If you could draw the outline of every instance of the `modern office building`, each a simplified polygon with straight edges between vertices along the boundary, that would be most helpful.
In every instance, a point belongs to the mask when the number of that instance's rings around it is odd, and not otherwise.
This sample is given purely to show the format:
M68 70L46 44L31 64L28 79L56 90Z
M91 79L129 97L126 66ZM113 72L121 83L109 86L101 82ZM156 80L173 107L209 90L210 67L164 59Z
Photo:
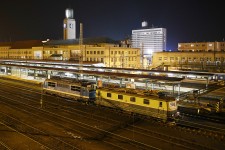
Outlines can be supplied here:
M135 48L139 48L141 49L141 53L143 58L147 58L149 63L151 63L151 58L153 53L156 52L160 52L164 50L166 50L167 34L166 29L164 28L150 28L149 29L148 24L145 20L143 23L142 21L142 28L140 29L132 30L132 47Z
M178 43L178 51L190 51L194 52L199 51L225 51L225 43L224 41L220 42L214 41L216 42L200 42L184 43Z
M63 38L65 40L72 39L76 39L76 23L74 18L73 17L73 9L67 8L65 11L65 17L66 17L63 22L63 35L64 33Z

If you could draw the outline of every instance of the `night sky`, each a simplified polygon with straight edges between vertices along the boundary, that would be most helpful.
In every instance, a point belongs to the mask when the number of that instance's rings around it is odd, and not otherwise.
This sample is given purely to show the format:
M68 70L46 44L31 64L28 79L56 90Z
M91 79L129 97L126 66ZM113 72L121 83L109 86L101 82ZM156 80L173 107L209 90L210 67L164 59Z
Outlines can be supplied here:
M221 1L214 0L209 2L197 0L110 0L30 0L1 0L0 5L0 42L24 40L38 40L51 39L58 40L63 38L63 20L65 17L65 9L70 8L74 9L74 17L76 21L77 29L77 38L79 35L79 23L82 22L84 27L84 38L93 37L98 37L102 36L111 38L115 40L121 40L131 35L132 29L136 29L141 27L141 22L145 20L150 26L167 28L167 50L172 49L172 50L177 49L178 42L191 42L214 41L222 41L225 37L225 24L223 23L225 20L225 8Z

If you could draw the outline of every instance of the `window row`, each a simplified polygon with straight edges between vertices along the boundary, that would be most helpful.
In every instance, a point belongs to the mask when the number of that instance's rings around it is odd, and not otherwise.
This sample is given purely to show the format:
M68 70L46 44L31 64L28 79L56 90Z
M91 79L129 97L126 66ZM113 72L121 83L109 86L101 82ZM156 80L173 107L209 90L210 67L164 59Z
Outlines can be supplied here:
M104 62L104 58L95 58L89 57L91 58L87 57L86 60L87 61L93 61L97 62L95 61L100 62Z
M111 55L116 54L114 55L119 54L120 55L121 53L122 55L127 53L127 50L126 52L122 51L111 51ZM137 52L135 51L128 51L128 54L137 54Z
M181 57L181 60L190 60L188 61L193 60L198 60L199 59L201 61L205 61L203 60L210 61L214 59L210 57L203 57L205 58L201 57ZM176 60L178 60L178 57L169 57L169 58L171 61ZM162 59L167 60L169 59L166 57L162 58L164 57L160 57L157 59L161 61ZM224 58L223 57L219 58L221 57L215 57L215 60L224 60Z
M29 51L13 51L9 52L0 52L0 54L31 54L33 52Z
M150 100L146 99L143 99L143 104L149 105L150 104ZM136 97L130 97L130 102L136 102ZM123 95L118 95L118 100L123 100ZM111 93L107 93L107 97L111 98L112 96L112 94ZM159 107L162 107L162 102L159 102Z
M122 61L120 62L129 61L136 61L136 57L129 57L127 58L111 58L111 62L115 62L120 61L118 62Z
M102 54L103 56L104 52L105 51L87 51L86 54Z

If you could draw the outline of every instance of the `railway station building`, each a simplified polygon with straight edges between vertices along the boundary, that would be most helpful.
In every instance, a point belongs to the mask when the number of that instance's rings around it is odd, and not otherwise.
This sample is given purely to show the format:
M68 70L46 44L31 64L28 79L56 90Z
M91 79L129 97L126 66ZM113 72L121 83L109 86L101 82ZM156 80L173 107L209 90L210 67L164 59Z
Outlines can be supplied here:
M51 40L43 41L36 40L28 41L20 41L16 42L0 43L0 59L17 59L40 60L52 60L71 61L80 63L82 58L82 63L88 62L89 63L103 63L105 67L131 68L141 68L140 55L140 49L136 48L125 47L121 47L120 45L112 43L108 43L101 40L102 43L98 42L98 40L89 39L85 40L83 45L79 45L79 40L61 40L49 41Z

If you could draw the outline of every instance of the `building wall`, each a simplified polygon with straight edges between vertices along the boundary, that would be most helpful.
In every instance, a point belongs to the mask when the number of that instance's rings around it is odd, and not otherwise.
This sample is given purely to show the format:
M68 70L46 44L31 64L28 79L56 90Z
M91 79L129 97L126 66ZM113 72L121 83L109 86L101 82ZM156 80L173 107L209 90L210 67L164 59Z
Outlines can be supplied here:
M166 50L166 39L167 41L166 29L164 28L149 28L147 29L143 28L145 29L132 30L132 47L134 48L138 48L143 49L143 55L146 56L152 56L150 55L154 52L158 52L161 51Z
M193 43L178 43L178 51L193 51L191 52L198 51L225 51L225 42L197 42Z
M113 47L112 45L100 44L100 46L92 45L69 45L65 46L65 45L34 47L30 49L7 49L0 47L0 58L3 59L41 59L46 60L50 59L61 60L72 60L79 61L80 55L81 57L81 51L79 50L82 50L83 61L92 62L100 62L104 63L106 67L108 67L139 68L143 66L140 63L140 49L135 48L117 47ZM50 57L54 54L60 54L59 58L52 58Z
M157 67L163 64L163 65L176 66L179 64L195 63L213 64L218 63L216 64L224 62L225 54L225 52L158 52L153 54L153 63L152 68Z
M66 19L68 18L64 19L64 23L63 27L64 25L63 29L64 31L63 30L64 34L64 40L71 39L76 39L76 24L75 19Z

